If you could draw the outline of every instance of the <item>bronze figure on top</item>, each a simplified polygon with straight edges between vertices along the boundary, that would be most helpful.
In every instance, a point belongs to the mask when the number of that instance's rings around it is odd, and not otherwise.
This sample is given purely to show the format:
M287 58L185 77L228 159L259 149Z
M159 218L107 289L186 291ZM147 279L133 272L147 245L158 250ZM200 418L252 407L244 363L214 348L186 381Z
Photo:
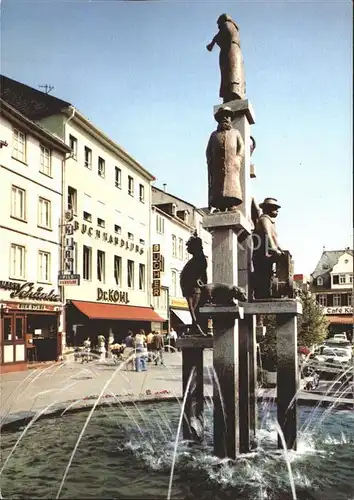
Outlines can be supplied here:
M252 202L252 208L251 213L255 229L253 233L254 244L253 255L253 290L255 299L263 299L287 297L293 297L293 286L292 282L293 270L293 265L290 253L281 249L279 244L275 226L275 222L280 206L275 198L267 197L258 207L254 199Z
M233 114L230 108L226 107L220 107L214 116L218 124L217 130L211 134L207 147L206 153L208 168L208 178L209 196L208 207L213 207L220 211L230 210L233 211L242 203L243 199L240 180L240 171L244 155L244 142L240 132L232 127L231 121Z
M201 296L202 294L202 288L199 283L207 283L207 261L203 251L202 241L195 231L186 243L187 251L193 256L185 265L181 272L180 279L180 285L183 296L187 301L189 310L192 320L192 335L207 335L207 318L203 317L199 314L199 309L202 304Z
M211 51L216 43L220 48L219 62L221 75L221 80L219 96L222 98L224 103L237 99L243 99L245 95L245 82L243 56L241 51L239 29L237 25L228 14L222 14L217 21L219 31L214 37L211 43L207 45L207 50Z

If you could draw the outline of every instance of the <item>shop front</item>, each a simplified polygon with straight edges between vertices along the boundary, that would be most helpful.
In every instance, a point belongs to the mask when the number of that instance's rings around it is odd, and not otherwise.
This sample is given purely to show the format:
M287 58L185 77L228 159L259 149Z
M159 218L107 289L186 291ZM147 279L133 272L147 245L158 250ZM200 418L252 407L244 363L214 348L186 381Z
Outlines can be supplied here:
M53 289L46 290L43 286L30 282L0 281L0 342L1 372L5 372L22 370L27 368L27 363L35 362L56 361L61 353L61 340L58 330L59 319L62 308L59 294Z
M151 307L145 307L129 305L122 303L104 303L74 300L67 302L66 311L66 330L67 334L66 341L67 347L77 347L82 346L85 339L90 338L92 346L96 346L98 336L103 335L108 342L109 335L113 335L114 343L123 341L128 334L128 329L137 334L141 328L147 333L153 330L159 330L162 324L165 320L158 315ZM112 295L113 299L117 296L119 301L119 295Z
M179 335L186 333L187 329L192 325L192 319L189 311L188 306L186 299L182 298L170 298L170 327L174 329Z
M325 308L324 312L329 322L329 336L331 337L336 334L340 334L345 333L348 339L352 342L353 340L353 326L354 322L353 311L353 306L345 306L343 307L329 307Z

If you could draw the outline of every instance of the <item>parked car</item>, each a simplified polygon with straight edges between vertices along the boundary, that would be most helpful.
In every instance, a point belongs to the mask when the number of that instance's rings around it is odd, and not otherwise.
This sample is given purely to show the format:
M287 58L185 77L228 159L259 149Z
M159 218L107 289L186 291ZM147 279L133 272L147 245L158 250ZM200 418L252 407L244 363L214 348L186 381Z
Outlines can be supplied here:
M329 341L334 340L335 342L338 341L348 341L348 339L346 333L344 332L345 333L335 334L332 338L328 339Z

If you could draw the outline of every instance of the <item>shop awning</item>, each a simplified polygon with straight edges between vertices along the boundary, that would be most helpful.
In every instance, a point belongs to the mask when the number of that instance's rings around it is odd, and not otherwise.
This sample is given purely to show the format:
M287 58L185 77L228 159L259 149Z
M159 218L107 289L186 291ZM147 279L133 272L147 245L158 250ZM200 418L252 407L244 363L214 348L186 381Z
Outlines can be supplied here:
M86 316L91 319L116 320L146 321L151 322L164 322L165 320L158 315L152 308L125 305L105 304L93 302L77 301L72 301L72 304L82 313Z
M332 315L327 315L326 317L332 325L333 324L349 324L349 325L354 323L354 316L350 316Z
M172 308L171 310L178 318L183 324L187 325L191 325L192 324L192 320L189 310L175 309Z

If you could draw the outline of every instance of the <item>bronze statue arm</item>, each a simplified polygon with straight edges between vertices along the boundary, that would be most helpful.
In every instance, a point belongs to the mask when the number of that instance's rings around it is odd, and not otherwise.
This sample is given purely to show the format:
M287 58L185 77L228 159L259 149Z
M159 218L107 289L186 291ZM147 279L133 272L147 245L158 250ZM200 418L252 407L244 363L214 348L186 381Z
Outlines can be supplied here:
M213 39L206 47L208 51L212 51L212 50L214 46L217 42L217 35L215 35Z
M271 221L267 218L261 218L258 222L266 235L268 240L268 249L278 254L282 253L277 244L277 242L274 238L272 234L273 230L273 227Z

